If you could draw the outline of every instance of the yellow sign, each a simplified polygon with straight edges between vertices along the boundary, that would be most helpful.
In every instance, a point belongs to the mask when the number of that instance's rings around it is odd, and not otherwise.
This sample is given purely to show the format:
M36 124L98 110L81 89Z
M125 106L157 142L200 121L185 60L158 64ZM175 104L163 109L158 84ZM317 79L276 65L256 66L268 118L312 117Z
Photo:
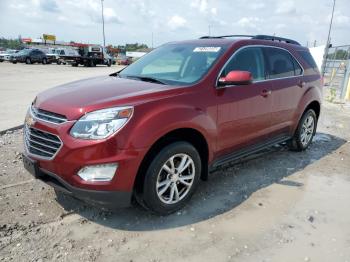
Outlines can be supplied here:
M56 41L56 36L54 35L43 34L43 39L45 40Z

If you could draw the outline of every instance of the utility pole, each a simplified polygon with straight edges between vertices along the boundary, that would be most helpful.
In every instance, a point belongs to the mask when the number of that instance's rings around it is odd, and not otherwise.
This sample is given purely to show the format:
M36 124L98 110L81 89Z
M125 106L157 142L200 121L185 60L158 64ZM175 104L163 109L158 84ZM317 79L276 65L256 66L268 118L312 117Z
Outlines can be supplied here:
M104 10L103 1L105 0L101 0L102 12L102 18L103 32L103 44L104 48L106 46L105 43L105 35L104 20Z
M333 6L332 10L331 19L330 21L328 34L327 41L325 49L324 57L323 62L322 76L326 75L325 74L325 71L327 60L329 48L330 43L331 39L331 32L333 20L335 7L336 1L337 0L333 0Z

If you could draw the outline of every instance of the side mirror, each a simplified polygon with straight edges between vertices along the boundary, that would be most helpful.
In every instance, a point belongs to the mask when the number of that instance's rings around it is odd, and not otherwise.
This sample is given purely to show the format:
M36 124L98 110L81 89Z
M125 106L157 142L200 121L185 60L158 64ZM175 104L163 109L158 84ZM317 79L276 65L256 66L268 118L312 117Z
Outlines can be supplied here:
M248 71L231 71L224 77L220 77L218 81L219 86L234 85L247 85L251 83L252 83L253 77L252 79L252 74Z

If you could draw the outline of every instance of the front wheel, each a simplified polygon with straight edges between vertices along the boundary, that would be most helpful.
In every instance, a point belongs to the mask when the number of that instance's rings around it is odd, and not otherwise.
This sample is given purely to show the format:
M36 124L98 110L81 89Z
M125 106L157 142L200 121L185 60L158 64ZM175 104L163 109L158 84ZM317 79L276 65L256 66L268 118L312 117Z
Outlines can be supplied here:
M25 61L26 64L31 64L32 62L30 58L28 56Z
M42 59L42 64L45 64L43 65L47 64L47 59L45 58Z
M289 147L293 150L298 151L302 151L308 148L312 141L313 137L314 136L316 132L317 122L317 117L315 111L312 109L310 109L305 112L300 120L296 131L293 137L289 142Z
M159 152L150 164L146 172L144 181L142 198L144 205L156 213L162 215L166 215L174 212L182 208L190 199L198 185L201 172L201 160L198 151L190 144L186 142L175 142L175 143L168 145Z

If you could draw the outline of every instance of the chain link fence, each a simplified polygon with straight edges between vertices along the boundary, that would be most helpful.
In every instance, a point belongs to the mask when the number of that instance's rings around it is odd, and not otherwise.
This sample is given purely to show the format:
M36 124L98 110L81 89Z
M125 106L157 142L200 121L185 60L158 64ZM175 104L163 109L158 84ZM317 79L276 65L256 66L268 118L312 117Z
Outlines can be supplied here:
M329 48L328 54L324 63L322 70L323 71L325 87L328 89L328 99L332 101L337 100L344 100L345 97L349 79L350 67L350 45L345 45L343 46L337 46Z

